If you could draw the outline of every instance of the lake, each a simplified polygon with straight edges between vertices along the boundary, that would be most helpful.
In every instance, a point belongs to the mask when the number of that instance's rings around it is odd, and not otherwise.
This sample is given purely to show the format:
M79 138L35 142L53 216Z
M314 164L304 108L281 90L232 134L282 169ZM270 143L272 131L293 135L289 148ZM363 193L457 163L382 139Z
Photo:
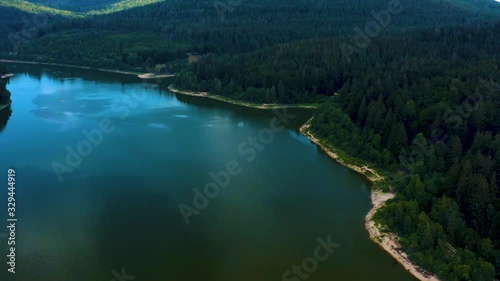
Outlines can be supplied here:
M135 77L87 70L42 66L8 65L14 76L7 87L12 93L12 113L0 112L0 182L3 186L0 205L3 220L0 225L0 279L26 281L95 281L154 280L197 281L267 281L276 280L407 281L416 280L370 239L364 227L364 218L371 207L369 184L362 176L336 163L300 133L298 128L314 114L311 109L265 110L247 108L203 98L176 95L160 88L156 83L143 82ZM7 171L10 167L16 171L16 274L7 273Z

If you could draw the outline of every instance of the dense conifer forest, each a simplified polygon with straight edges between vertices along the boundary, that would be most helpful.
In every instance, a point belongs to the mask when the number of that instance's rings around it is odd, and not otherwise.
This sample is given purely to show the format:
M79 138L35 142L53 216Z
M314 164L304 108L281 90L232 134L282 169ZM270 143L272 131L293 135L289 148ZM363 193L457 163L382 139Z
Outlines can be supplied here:
M330 1L289 0L223 1L170 0L140 7L127 9L111 14L80 17L70 11L61 9L75 1L67 1L56 11L49 11L35 16L26 12L40 12L40 6L34 5L32 9L17 10L14 5L0 5L0 13L7 16L0 19L5 36L0 36L0 53L3 57L64 63L79 63L88 66L144 69L153 63L164 64L174 59L184 60L187 53L235 54L249 52L287 42L338 36L356 36L356 28L364 29L366 24L374 20L374 14L383 13L392 7L398 12L390 13L390 19L380 33L401 32L418 27L442 27L476 23L495 18L500 14L494 2L483 0L466 1L400 0L352 1L348 0ZM82 6L93 1L80 1ZM149 44L144 47L144 36ZM70 39L75 44L66 44Z
M446 280L492 280L500 267L500 192L498 184L500 171L500 95L498 46L500 46L500 23L490 24L485 23L452 28L425 29L396 36L384 36L373 39L367 48L350 52L351 41L347 38L323 39L288 43L236 56L207 56L176 77L176 85L188 88L255 102L272 103L295 103L325 101L316 112L311 128L316 134L351 155L387 172L391 187L397 194L378 215L378 220L385 223L402 237L402 245L415 262Z
M293 1L269 0L224 2L217 8L212 1L172 0L109 14L77 18L56 14L50 15L50 23L38 29L36 36L17 45L2 36L0 52L4 58L53 62L122 69L149 70L160 64L170 65L167 71L176 72L175 85L180 88L200 91L258 103L321 103L312 122L312 132L342 151L381 170L396 195L375 218L401 237L402 246L414 262L445 280L460 281L464 280L489 281L500 278L500 78L500 45L500 5L492 1L381 1ZM8 34L19 37L23 25L18 19L29 14L15 9L2 7L13 12L1 20ZM367 27L369 22L376 22L381 30ZM188 53L195 54L196 60L187 62ZM85 11L91 9L81 6L73 11Z
M317 111L312 123L314 132L345 152L386 171L397 196L378 214L378 218L403 237L403 246L418 264L436 273L445 280L492 280L500 264L500 200L498 183L500 170L500 84L495 79L499 77L497 48L500 44L500 23L453 28L431 29L412 32L402 36L388 36L374 39L368 47L347 57L348 39L329 39L289 43L238 56L211 56L195 64L176 78L176 85L250 101L291 103L327 100ZM448 245L453 245L456 252L450 251Z

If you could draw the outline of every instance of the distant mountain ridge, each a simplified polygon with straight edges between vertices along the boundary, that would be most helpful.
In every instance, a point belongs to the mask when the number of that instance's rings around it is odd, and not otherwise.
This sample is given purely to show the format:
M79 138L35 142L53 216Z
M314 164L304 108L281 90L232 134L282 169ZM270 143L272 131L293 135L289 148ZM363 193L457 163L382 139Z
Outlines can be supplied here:
M90 15L97 15L108 14L160 2L165 0L81 0L83 1L67 0L60 1L54 0L51 1L47 0L0 0L0 7L9 7L18 9L22 11L34 14L43 12L48 13L55 14L67 17L82 17Z
M124 1L122 0L26 0L29 2L40 5L53 8L72 11L77 12L84 12L94 10L98 10L103 9L109 6Z
M262 0L244 1L222 0L17 0L0 0L0 24L3 28L0 32L0 57L21 60L31 60L114 68L135 69L185 58L186 53L238 54L248 52L282 43L320 38L339 37L359 37L361 32L382 21L382 25L376 33L401 33L415 28L446 29L461 25L476 25L483 22L498 21L500 17L500 3L490 0L357 0ZM32 19L34 14L43 12L52 15L45 25L36 27L34 37L25 30L24 18ZM399 12L387 15L388 8L397 7Z

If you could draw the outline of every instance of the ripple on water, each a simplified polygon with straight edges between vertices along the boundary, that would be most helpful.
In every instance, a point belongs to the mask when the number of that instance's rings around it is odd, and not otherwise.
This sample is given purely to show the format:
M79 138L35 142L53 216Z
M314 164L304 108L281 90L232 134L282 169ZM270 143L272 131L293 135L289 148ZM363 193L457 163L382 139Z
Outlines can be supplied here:
M167 124L157 123L149 123L148 126L153 128L166 129L170 130L171 129Z

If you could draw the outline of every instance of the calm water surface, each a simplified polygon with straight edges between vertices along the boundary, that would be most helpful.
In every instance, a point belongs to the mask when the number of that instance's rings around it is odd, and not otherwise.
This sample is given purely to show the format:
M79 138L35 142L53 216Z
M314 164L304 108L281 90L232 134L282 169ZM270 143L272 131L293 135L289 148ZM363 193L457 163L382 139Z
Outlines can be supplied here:
M409 281L414 279L386 253L369 240L364 224L364 217L370 208L368 183L359 175L335 163L307 139L298 133L298 127L312 115L311 110L291 110L296 116L284 131L274 134L272 141L254 155L254 159L247 161L250 155L238 153L238 147L250 137L258 135L275 115L272 111L244 108L206 99L175 95L160 89L153 83L143 83L134 77L73 69L10 65L15 75L8 86L12 94L12 114L0 112L0 182L3 186L0 205L2 217L6 218L6 176L8 168L16 168L17 246L16 275L7 274L7 246L5 238L0 236L0 280L39 281L120 281L112 274L123 270L136 281L256 281L281 281L283 273L314 254L318 236L326 240L328 236L340 246L308 276L307 280L374 281ZM231 160L239 163L241 171L198 215L192 215L190 225L186 224L179 210L179 203L192 205L193 187L201 190L211 180L209 173L223 171ZM67 164L68 149L76 149L87 137L81 132L98 130L101 122L107 122L114 130L103 135L102 142L91 146L91 151L79 161L72 159L71 172L63 173L61 183L54 171L54 163ZM300 281L293 273L288 280ZM3 225L0 234L8 232Z

